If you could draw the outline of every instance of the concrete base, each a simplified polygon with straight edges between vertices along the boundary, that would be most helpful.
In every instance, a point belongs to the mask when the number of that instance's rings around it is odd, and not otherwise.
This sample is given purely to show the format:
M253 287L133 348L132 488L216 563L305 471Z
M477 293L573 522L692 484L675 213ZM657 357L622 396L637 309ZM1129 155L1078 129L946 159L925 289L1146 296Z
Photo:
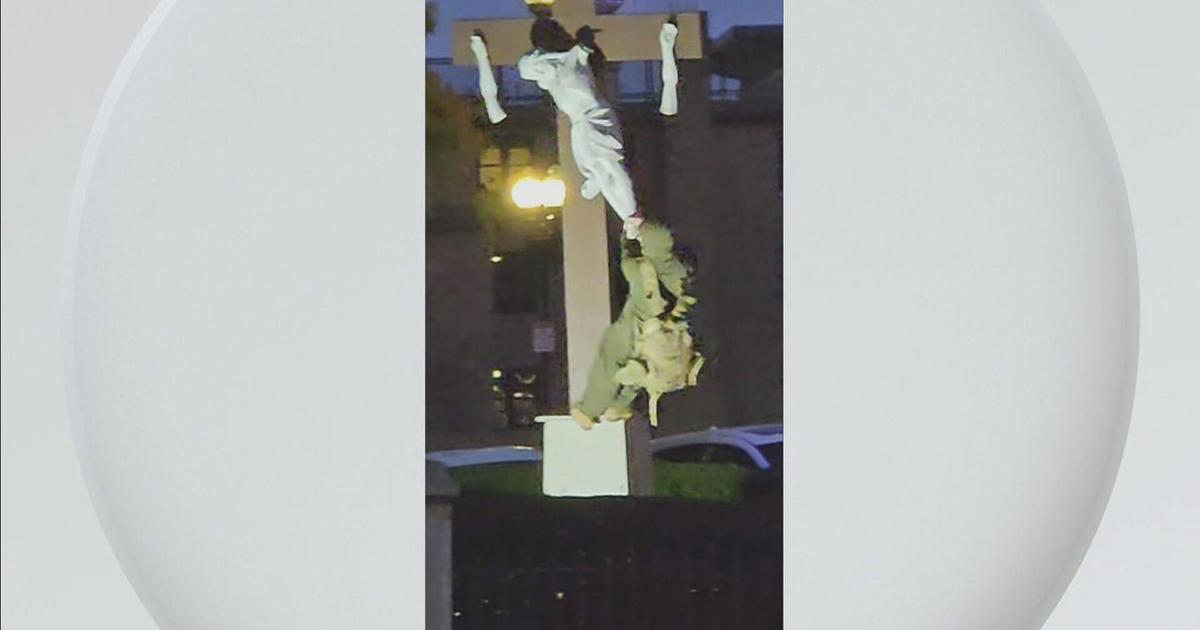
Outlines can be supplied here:
M625 421L597 423L591 430L582 430L570 416L540 416L535 420L543 426L543 493L549 496L623 496L629 494L626 455Z
M649 453L650 426L645 418L636 416L627 421L597 423L591 430L582 430L570 416L541 416L535 420L543 426L543 493L549 496L651 496L654 492L653 466Z

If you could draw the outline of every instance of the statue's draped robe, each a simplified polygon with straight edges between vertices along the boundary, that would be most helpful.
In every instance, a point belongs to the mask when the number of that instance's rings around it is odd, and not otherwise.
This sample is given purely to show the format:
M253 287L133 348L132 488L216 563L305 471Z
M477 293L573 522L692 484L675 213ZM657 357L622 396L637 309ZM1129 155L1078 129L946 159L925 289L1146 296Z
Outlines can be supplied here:
M638 323L660 316L668 304L660 292L659 283L677 300L683 296L684 282L688 273L686 265L675 256L672 236L666 228L656 223L644 222L639 229L642 255L641 259L623 255L620 266L623 275L629 286L629 294L617 320L606 330L589 374L587 385L581 400L572 405L594 420L610 409L627 410L638 394L639 388L621 385L617 380L617 373L635 354L635 339ZM654 286L647 286L642 263L650 263L657 278Z
M518 59L517 67L521 77L535 82L550 94L557 108L571 121L570 142L573 158L584 179L581 192L583 198L592 199L601 191L612 208L624 220L635 214L637 210L631 183L623 167L623 148L619 125L615 110L596 94L592 72L587 60L592 51L580 43L565 52L550 52L537 49Z

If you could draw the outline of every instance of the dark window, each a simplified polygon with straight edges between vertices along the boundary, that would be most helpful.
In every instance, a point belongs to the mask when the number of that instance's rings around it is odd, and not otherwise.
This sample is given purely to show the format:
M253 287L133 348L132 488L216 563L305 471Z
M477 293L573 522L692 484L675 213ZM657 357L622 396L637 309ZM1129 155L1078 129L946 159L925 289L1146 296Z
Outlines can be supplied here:
M546 297L547 287L547 261L535 251L505 253L499 262L493 264L494 276L494 311L499 314L520 314L540 312Z

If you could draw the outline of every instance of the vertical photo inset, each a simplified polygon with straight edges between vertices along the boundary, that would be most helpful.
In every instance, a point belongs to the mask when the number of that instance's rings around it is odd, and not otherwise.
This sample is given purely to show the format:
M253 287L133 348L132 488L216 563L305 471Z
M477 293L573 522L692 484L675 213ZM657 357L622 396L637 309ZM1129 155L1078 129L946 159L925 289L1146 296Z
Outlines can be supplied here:
M782 627L783 41L781 1L740 3L573 0L432 3L426 8L426 365L427 623L438 628Z

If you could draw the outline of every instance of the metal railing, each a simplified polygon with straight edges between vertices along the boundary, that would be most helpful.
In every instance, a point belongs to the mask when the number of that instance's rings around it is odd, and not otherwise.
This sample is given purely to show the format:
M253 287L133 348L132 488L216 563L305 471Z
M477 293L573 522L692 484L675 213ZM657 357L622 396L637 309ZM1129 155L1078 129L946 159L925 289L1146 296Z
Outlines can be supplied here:
M705 630L775 630L782 627L782 508L779 499L732 506L692 502L620 498L594 499L520 500L495 497L461 497L455 508L453 539L453 622L455 630L548 629L598 630L615 628L656 630L674 627Z
M653 60L640 61L610 62L617 68L618 100L623 103L657 102L661 93L661 62ZM472 66L455 66L450 58L439 57L426 59L426 69L437 74L443 83L461 96L478 95L478 77L476 68ZM520 78L514 66L500 66L495 68L501 102L523 104L542 102L544 92L534 83ZM737 101L740 94L740 84L737 79L714 75L711 78L711 98L716 101Z

